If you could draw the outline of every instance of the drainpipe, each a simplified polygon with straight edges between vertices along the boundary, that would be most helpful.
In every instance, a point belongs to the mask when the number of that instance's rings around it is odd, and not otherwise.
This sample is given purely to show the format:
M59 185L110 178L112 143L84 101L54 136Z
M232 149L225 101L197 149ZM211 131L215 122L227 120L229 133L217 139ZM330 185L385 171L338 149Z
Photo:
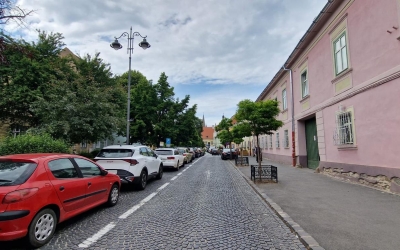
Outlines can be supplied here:
M289 71L290 75L290 80L291 98L291 106L292 132L292 165L293 167L296 166L295 146L295 132L294 113L294 101L293 84L292 69L286 69L284 64L282 67L284 71Z

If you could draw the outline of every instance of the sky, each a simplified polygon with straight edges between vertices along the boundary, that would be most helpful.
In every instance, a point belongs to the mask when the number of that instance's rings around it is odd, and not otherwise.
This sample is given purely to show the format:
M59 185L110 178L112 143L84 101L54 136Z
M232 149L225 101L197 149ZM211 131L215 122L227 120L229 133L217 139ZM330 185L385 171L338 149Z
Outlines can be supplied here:
M128 32L132 26L132 32L139 32L141 36L146 36L151 47L145 51L137 45L143 40L140 36L134 36L132 59L132 70L138 70L150 80L157 82L162 71L167 75L169 84L174 87L175 97L180 99L190 94L190 106L197 104L197 117L205 119L206 126L212 126L219 123L223 115L230 118L234 115L240 100L248 99L255 101L287 59L314 19L326 4L328 0L149 0L143 1L123 0L17 0L17 5L26 10L35 10L34 14L27 18L25 27L10 23L5 27L5 31L17 38L33 41L37 39L37 29L49 32L58 32L63 34L66 45L71 51L80 56L99 52L102 59L110 65L113 73L119 75L127 71L129 67L129 57L126 50L128 41L126 37L120 37L119 42L123 45L123 49L116 51L108 45L124 32Z

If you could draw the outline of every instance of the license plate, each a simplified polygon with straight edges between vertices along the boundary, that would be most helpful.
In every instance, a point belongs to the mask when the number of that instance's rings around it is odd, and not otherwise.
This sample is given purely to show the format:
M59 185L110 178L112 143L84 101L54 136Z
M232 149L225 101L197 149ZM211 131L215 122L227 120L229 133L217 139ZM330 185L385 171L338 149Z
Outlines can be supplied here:
M107 170L108 172L113 174L117 174L117 170Z

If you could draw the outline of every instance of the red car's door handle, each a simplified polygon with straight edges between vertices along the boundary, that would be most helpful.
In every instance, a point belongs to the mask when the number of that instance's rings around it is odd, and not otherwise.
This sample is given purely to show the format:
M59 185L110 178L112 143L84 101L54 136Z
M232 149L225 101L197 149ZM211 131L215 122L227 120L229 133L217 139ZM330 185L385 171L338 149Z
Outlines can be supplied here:
M61 191L63 191L65 189L64 186L60 186L59 189Z

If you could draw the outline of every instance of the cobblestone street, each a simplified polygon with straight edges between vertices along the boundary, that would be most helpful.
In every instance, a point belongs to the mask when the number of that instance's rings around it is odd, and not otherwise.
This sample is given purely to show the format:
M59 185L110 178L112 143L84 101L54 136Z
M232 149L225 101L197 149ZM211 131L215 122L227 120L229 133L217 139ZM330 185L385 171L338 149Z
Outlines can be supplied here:
M207 155L186 166L178 171L169 171L165 173L161 181L150 182L145 191L136 191L122 190L121 199L118 205L110 209L102 208L95 209L64 223L60 224L52 241L40 249L216 249L306 249L289 229L259 197L228 161L222 161L219 156ZM10 246L11 249L21 249L21 246Z

